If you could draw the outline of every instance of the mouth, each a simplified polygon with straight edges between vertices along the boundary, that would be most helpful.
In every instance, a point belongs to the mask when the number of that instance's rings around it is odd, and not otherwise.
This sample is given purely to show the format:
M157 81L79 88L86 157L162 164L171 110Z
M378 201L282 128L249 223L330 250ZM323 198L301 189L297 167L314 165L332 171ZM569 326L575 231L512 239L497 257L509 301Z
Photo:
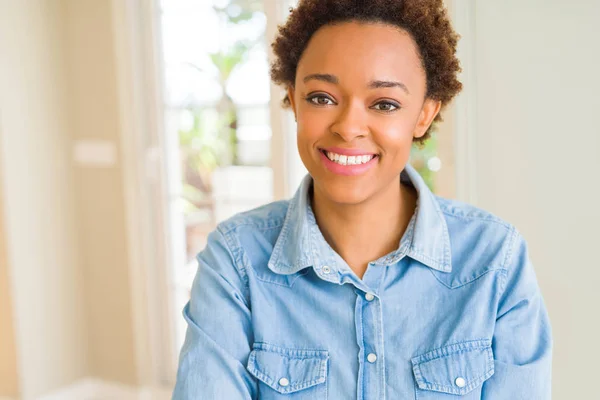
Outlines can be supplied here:
M362 165L370 162L379 156L376 154L356 154L350 155L337 153L332 151L328 151L324 149L320 149L320 152L330 161L336 164L344 166Z
M376 166L379 155L364 150L356 149L332 148L319 149L321 161L328 171L334 174L342 176L359 176L363 175Z

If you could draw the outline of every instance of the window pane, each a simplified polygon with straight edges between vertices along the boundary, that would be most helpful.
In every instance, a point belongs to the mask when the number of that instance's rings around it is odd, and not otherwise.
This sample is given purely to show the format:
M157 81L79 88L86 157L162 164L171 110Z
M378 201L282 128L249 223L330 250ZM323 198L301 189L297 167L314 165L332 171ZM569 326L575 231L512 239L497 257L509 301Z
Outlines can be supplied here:
M269 68L265 38L266 19L261 0L163 0L160 4L165 84L164 99L167 143L177 143L170 146L167 163L171 228L176 231L170 234L175 283L172 295L175 300L173 315L179 316L182 308L189 297L189 291L197 266L195 257L205 246L208 233L214 230L217 223L237 213L273 200L272 171L270 167L271 131L269 109L270 93ZM183 341L185 327L181 318L177 318L177 341L174 345L179 349Z

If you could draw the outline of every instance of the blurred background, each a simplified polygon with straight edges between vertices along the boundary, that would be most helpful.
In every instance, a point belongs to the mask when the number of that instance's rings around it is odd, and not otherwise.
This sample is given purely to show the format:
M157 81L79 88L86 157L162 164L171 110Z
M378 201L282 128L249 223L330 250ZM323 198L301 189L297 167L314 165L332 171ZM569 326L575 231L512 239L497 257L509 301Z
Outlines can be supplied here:
M204 246L206 237L216 224L232 214L292 195L306 172L296 153L294 116L279 106L284 92L269 82L270 44L278 24L284 21L294 0L0 0L0 399L169 399L186 326L181 315L196 268L195 256ZM598 286L600 266L595 250L600 240L600 127L596 118L600 104L600 26L600 0L525 0L447 0L456 30L462 35L459 52L463 68L464 91L444 113L444 121L424 148L414 148L410 159L435 193L485 208L516 225L528 241L536 271L550 315L555 340L553 399L593 398L599 348L593 345L600 332Z

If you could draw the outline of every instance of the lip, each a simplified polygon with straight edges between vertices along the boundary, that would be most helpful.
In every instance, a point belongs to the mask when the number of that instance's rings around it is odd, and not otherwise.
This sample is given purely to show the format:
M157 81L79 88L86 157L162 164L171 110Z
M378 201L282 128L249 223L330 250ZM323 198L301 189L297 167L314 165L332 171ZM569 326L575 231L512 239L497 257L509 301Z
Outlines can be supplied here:
M365 155L377 155L377 153L372 152L363 150L361 149L348 149L336 147L330 147L326 148L321 148L322 151L337 153L337 154L350 156Z
M353 154L343 153L333 150L334 148L319 150L320 157L323 163L328 170L333 173L338 175L347 176L354 176L361 175L365 173L370 169L375 166L379 157L378 156L373 153L357 152ZM323 151L330 151L335 152L339 154L346 155L375 155L370 161L364 164L354 165L341 165L336 163L332 161L325 155Z

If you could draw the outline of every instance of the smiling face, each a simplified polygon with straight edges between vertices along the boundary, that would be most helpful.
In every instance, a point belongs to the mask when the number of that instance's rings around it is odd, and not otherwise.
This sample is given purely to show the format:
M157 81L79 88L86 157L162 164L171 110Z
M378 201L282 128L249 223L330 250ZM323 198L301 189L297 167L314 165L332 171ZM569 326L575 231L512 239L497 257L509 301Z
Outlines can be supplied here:
M298 64L294 87L287 89L291 105L297 120L297 141L300 157L314 180L315 190L332 202L340 204L358 204L387 191L393 185L399 185L399 175L408 161L413 138L423 136L440 108L440 102L426 98L426 77L416 45L410 35L394 26L374 23L347 22L340 24L324 26L313 35Z

